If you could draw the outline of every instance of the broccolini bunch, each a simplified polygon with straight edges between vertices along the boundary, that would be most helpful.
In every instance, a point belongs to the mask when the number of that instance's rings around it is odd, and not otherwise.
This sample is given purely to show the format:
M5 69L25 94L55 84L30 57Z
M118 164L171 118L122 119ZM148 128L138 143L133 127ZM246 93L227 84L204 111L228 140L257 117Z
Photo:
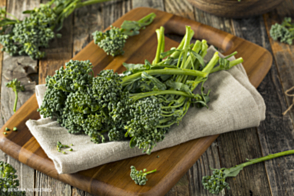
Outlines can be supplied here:
M62 28L63 24L63 20L71 14L75 9L83 6L106 1L107 0L90 0L86 1L78 0L52 0L45 4L41 4L41 6L32 10L27 10L22 13L30 15L21 21L15 17L8 13L7 13L5 9L0 9L0 27L2 27L0 38L0 42L3 46L2 50L8 53L13 56L16 55L27 55L34 59L39 59L45 57L45 53L39 49L49 47L49 43L53 38L62 36L54 31L58 31ZM14 18L12 19L7 18L6 15L12 16Z
M0 190L1 196L24 196L27 194L23 191L18 190L19 182L19 180L17 180L16 170L9 164L2 161L0 161Z
M147 26L152 23L152 22L156 16L153 12L138 21L124 21L120 28L110 26L110 30L104 31L106 32L96 31L93 33L94 43L98 45L100 48L104 50L107 55L117 56L118 55L124 54L123 48L124 48L126 41L126 39L130 36L136 35L139 34L139 30L146 27Z
M284 23L280 24L277 23L273 25L272 26L270 30L270 34L274 41L275 40L280 40L280 42L286 43L290 45L293 43L294 37L294 23L291 23L291 18L289 17L290 18L285 17L283 22Z
M114 141L126 139L130 140L130 147L136 147L149 154L158 142L162 141L172 125L180 122L191 106L201 107L206 106L209 101L209 90L206 94L202 85L200 94L193 93L194 89L200 84L205 82L209 74L221 70L228 69L237 64L243 62L242 58L230 62L225 58L220 58L216 52L212 59L205 65L203 58L206 55L208 46L205 40L190 44L192 38L194 33L190 27L186 27L186 34L178 47L164 53L164 28L162 27L156 31L158 39L158 45L156 55L152 63L147 61L143 64L123 64L128 69L123 75L119 75L110 70L103 70L95 78L92 72L92 64L88 61L70 61L56 72L54 76L48 76L46 80L47 90L42 105L39 109L40 113L45 117L49 117L54 118L71 133L76 134L86 134L90 136L95 143L109 141Z

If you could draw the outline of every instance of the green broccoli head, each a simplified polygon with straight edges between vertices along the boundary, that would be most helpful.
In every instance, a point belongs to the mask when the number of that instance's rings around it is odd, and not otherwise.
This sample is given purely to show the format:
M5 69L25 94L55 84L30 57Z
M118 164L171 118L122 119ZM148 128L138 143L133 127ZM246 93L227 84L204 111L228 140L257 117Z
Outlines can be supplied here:
M45 57L45 52L41 51L39 47L48 47L50 41L55 37L55 33L51 27L55 22L57 20L57 16L51 8L47 5L44 5L29 12L30 16L25 18L23 21L18 21L11 25L9 32L5 35L0 35L0 43L4 46L2 51L5 51L12 55L29 55L33 59L39 59Z
M162 118L161 105L157 98L153 97L146 97L148 98L141 99L137 101L131 105L129 110L130 116L130 120L126 122L125 128L127 131L124 137L131 136L130 146L133 147L135 146L142 150L148 154L150 154L152 149L158 142L163 140L167 129L158 127Z
M6 196L24 196L27 194L23 191L20 191L18 190L19 182L17 179L16 170L9 164L2 161L0 161L0 187L1 195Z
M205 189L207 189L210 193L215 194L219 194L222 190L226 188L229 190L230 188L228 183L226 182L225 181L226 177L224 172L223 172L225 168L221 168L223 169L215 169L213 170L213 174L210 176L204 176L202 179L202 183Z
M74 92L78 90L84 90L89 86L90 86L92 82L93 74L90 74L93 72L91 63L89 60L85 61L77 61L71 60L65 64L65 68L61 67L58 71L57 69L55 73L53 76L47 76L46 81L46 85L48 89L50 89L54 88L62 91L66 93Z
M66 93L60 90L58 90L54 88L50 89L51 90L46 91L42 104L38 110L43 117L46 118L48 117L53 118L59 118L62 116L64 105L65 107Z
M124 48L128 35L124 34L123 29L121 29L111 26L110 30L108 30L104 32L99 31L95 31L93 34L94 42L96 44L108 54L106 55L118 56L116 55L124 54L123 48Z
M279 38L281 42L286 43L290 45L293 43L294 35L294 24L291 23L291 18L287 18L287 16L284 20L282 24L279 24L277 23L273 25L272 26L270 30L270 34L274 41L275 40L279 40Z

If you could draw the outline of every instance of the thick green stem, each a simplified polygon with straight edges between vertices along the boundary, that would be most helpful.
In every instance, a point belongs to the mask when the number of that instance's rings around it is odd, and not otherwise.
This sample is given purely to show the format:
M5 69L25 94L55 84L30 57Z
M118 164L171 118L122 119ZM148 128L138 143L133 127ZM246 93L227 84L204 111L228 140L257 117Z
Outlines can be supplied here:
M96 3L100 3L105 2L110 0L87 0L89 1L82 2L78 4L77 8L83 7L84 6L91 5Z
M144 173L147 175L153 173L157 171L155 168L154 170L147 172Z
M145 72L150 75L158 75L162 74L167 75L188 75L193 76L206 77L207 75L207 73L204 73L200 71L195 70L181 69L165 68L165 69L147 70ZM122 80L122 85L124 86L128 84L128 82L140 77L141 77L142 72L138 72L129 76L124 77Z
M285 151L273 154L270 154L266 156L250 160L247 162L237 165L236 167L244 167L257 163L265 161L279 157L289 155L294 154L294 150L287 150L289 151Z
M170 94L184 96L190 98L194 98L194 96L189 94L182 91L172 90L164 90L162 91L154 91L142 93L138 93L133 96L131 96L131 99L134 101L147 97L161 95L165 95Z
M15 92L15 99L13 111L16 112L16 110L18 99L18 94L17 90L13 91Z
M156 31L158 43L156 54L156 55L152 63L154 65L159 63L160 59L160 55L164 50L164 44L165 46L164 39L164 29L161 25L160 29L157 29Z
M230 61L229 69L238 64L242 63L243 62L243 58L239 57L241 58L236 59L232 61ZM220 67L220 66L213 68L210 73L213 73L221 70Z

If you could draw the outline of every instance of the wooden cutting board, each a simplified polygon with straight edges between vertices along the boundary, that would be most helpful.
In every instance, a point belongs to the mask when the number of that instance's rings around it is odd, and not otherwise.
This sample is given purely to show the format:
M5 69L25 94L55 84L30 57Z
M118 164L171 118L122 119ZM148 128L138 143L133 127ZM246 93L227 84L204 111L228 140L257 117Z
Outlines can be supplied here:
M9 131L7 135L0 134L0 148L4 152L23 163L47 175L62 181L90 193L100 195L164 195L187 171L218 136L217 135L196 139L174 147L155 152L150 155L144 155L103 165L98 167L72 174L58 174L54 167L53 162L49 159L24 123L29 119L39 119L40 117L37 111L38 105L34 94L6 123L1 129L2 133L6 127L12 128L17 126L19 131L15 132ZM154 58L157 44L155 30L161 26L165 27L165 32L184 35L185 31L185 25L190 25L195 32L194 38L199 39L205 39L211 44L222 50L224 54L228 54L234 51L238 51L237 57L243 56L244 60L244 66L252 84L257 87L270 69L272 62L272 56L268 51L259 46L227 33L185 18L150 8L138 8L129 12L114 23L113 26L119 27L124 20L137 20L150 13L154 12L157 16L152 24L142 31L139 35L129 38L125 47L125 54L114 58L106 55L103 51L92 42L89 44L72 59L77 60L90 60L94 67L95 74L104 69L113 69L118 72L123 72L122 62L135 63L143 63L146 58L150 61ZM131 165L135 165L139 169L147 168L148 170L157 168L157 172L148 176L148 183L144 186L135 185L129 176ZM179 45L178 43L167 38L166 41L166 48ZM42 73L39 74L43 77L47 77Z

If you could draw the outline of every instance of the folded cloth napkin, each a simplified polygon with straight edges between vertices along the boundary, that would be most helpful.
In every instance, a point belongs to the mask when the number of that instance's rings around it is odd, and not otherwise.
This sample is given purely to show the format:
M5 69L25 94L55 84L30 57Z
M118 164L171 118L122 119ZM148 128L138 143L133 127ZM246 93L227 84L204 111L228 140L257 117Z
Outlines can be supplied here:
M210 97L209 108L190 108L186 115L180 123L171 127L170 131L162 142L158 143L153 151L159 150L177 145L193 139L205 136L219 134L235 130L238 130L250 127L259 126L260 122L265 119L265 104L261 96L251 84L242 65L240 64L227 71L221 71L209 76L209 78L205 84L205 89L211 89ZM95 144L90 141L90 137L86 135L76 135L68 133L66 129L60 126L56 121L46 118L47 119L31 120L27 121L26 124L31 132L50 159L52 159L56 168L59 173L71 173L95 167L106 163L120 160L144 154L138 148L129 148L129 141L110 142L99 144ZM62 154L56 150L57 140L64 144L72 144L73 151L67 151L67 154ZM41 105L46 89L45 85L37 85L36 90L38 104ZM206 61L210 59L215 51L214 47L210 47L206 56ZM230 60L234 60L233 56Z

